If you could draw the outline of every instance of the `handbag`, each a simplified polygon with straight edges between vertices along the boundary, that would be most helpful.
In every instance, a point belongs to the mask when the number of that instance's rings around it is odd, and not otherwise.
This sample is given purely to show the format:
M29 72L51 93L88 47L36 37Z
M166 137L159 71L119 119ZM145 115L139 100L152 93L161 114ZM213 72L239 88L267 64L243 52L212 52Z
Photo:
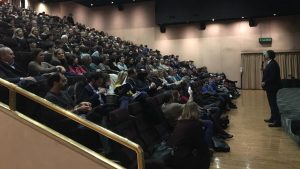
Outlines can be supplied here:
M212 138L213 142L214 150L217 152L229 152L230 150L230 148L228 144L222 139L217 137L214 137Z

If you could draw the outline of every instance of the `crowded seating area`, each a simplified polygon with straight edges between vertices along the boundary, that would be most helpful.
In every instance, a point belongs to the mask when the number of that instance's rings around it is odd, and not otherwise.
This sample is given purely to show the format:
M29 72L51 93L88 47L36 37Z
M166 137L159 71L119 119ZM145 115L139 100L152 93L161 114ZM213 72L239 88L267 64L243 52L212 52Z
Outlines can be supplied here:
M140 145L145 152L146 168L196 168L200 166L208 169L214 152L229 152L231 147L226 143L233 135L225 131L229 124L230 110L238 108L232 101L240 96L235 81L229 80L223 72L209 72L205 66L196 67L193 61L182 61L178 55L162 55L159 50L152 49L143 44L138 45L76 22L71 16L62 18L12 6L8 4L0 6L0 77L25 89L81 117L110 130ZM20 112L40 122L91 149L115 161L128 168L136 168L136 162L135 153L88 129L67 118L18 95ZM1 102L8 103L8 98L6 89L1 88Z

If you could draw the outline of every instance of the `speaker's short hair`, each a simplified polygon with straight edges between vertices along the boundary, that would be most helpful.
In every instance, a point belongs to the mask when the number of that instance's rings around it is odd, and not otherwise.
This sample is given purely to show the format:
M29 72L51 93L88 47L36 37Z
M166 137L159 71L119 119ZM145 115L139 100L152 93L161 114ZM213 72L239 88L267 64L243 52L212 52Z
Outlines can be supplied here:
M276 56L274 51L273 50L269 50L265 53L267 53L267 55L270 59L274 59Z
M61 73L54 73L56 74L52 74L47 80L48 85L51 89L53 87L54 83L55 82L59 82L61 78Z

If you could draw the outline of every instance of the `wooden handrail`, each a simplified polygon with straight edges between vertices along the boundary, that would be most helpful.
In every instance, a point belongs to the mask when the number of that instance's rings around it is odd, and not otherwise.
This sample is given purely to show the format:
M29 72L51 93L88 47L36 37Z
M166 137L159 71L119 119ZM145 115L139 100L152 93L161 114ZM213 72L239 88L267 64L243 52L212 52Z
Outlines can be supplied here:
M15 111L16 109L16 95L17 93L29 99L62 115L90 129L95 131L100 134L113 140L134 151L137 155L137 159L138 169L144 169L144 153L142 148L137 144L113 132L82 118L77 115L58 106L32 93L27 91L16 85L5 80L0 78L0 85L5 87L10 90L9 91L9 106L10 110Z

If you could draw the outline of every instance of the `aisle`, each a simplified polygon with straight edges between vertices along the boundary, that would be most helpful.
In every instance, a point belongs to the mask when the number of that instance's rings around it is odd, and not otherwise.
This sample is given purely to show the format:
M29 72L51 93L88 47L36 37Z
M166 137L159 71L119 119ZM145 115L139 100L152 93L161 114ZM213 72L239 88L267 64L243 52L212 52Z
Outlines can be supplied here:
M269 128L263 119L269 117L269 110L266 96L264 91L258 90L252 91L248 90L242 91L242 95L236 101L238 109L230 111L229 114L231 123L228 131L235 137L227 141L231 148L231 152L227 153L215 153L211 165L211 169L300 169L300 149L294 141L280 128Z

